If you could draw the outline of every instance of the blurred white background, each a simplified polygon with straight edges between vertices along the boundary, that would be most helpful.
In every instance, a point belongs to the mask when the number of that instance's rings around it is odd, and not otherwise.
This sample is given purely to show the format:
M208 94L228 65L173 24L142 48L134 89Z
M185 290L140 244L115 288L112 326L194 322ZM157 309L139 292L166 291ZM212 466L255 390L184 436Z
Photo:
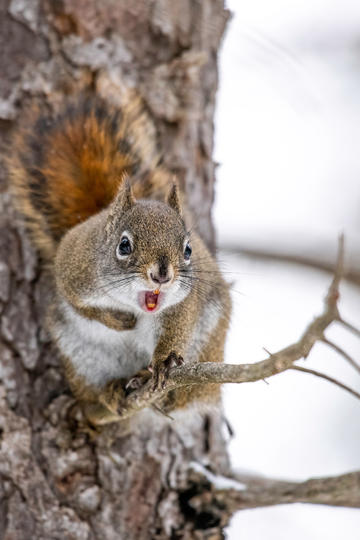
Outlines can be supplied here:
M215 210L219 228L219 239L228 244L233 242L252 249L298 252L334 252L337 234L343 229L360 266L360 2L356 0L229 0L227 4L234 14L226 35L220 60L220 85L216 122L216 144L215 159L220 163L218 193Z
M352 265L360 267L360 1L354 0L240 0L226 2L234 14L226 35L220 58L221 77L216 120L216 143L215 158L219 163L215 214L219 247L235 247L268 253L296 255L330 261L336 251L338 234L344 230ZM289 372L270 379L268 384L228 385L224 391L226 413L237 434L230 445L234 467L278 478L304 480L311 476L327 476L360 469L360 402L329 383L305 374ZM305 327L322 309L322 301L331 278L328 273L309 267L222 253L218 255L233 285L234 314L227 352L227 362L251 362L265 357L262 347L274 351L297 340ZM245 511L237 514L228 530L229 540L339 540L358 540L360 536L360 510L304 505L295 505ZM324 371L360 391L360 379L356 372L331 350L319 344L305 366ZM344 318L360 327L360 288L344 282L340 307ZM326 335L360 360L360 340L338 327L332 327Z

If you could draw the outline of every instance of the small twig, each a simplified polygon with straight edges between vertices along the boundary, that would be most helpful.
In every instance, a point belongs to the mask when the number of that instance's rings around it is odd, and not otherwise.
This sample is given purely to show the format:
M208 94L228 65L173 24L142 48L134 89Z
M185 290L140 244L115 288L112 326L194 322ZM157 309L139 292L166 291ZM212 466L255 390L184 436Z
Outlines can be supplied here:
M360 399L360 394L346 385L342 383L336 379L329 376L321 372L307 368L306 368L299 366L295 366L295 365L289 368L290 369L311 374L323 379L324 379L338 386L344 390L345 390L357 398Z
M225 425L226 427L230 438L233 438L235 434L234 430L229 420L223 415L222 417Z
M328 310L332 315L334 320L338 320L340 317L337 306L337 302L339 298L339 285L344 273L344 235L342 234L339 238L339 244L338 255L333 279L328 292L326 299L326 303Z
M347 360L351 366L355 369L360 373L360 367L353 358L340 347L331 341L327 339L324 337L322 340L323 342L332 348Z
M338 321L339 322L358 337L360 337L360 330L351 324L344 320L339 316Z

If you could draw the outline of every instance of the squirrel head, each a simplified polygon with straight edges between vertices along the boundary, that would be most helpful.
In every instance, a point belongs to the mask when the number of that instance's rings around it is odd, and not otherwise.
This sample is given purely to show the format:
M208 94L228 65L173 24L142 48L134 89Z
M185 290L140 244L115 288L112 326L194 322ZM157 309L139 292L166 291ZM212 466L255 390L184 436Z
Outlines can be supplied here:
M166 202L151 200L135 200L129 181L124 180L116 198L109 207L105 227L105 240L99 248L99 256L96 273L99 287L103 295L110 298L114 305L124 305L128 308L148 312L158 312L167 307L182 301L187 295L190 289L190 280L185 278L191 275L191 252L190 239L183 220L177 185L173 183Z

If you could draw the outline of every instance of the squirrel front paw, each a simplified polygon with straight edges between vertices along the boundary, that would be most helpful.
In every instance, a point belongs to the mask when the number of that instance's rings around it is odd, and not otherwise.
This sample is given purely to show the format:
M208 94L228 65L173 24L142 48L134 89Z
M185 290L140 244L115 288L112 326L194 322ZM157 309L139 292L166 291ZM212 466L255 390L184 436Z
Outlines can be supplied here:
M152 380L153 378L152 387L153 390L160 389L164 388L170 372L171 368L181 366L184 362L184 358L173 351L168 355L165 361L157 363L153 363L149 368L152 373Z
M121 324L122 328L122 330L130 330L134 328L136 324L137 320L135 316L131 313L127 312L122 312L118 311L114 317L115 317L117 321Z

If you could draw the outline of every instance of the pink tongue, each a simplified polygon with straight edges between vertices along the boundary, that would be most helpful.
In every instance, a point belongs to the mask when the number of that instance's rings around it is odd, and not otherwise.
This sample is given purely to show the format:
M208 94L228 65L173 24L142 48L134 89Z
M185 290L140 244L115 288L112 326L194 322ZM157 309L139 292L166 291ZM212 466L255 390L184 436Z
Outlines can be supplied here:
M145 295L145 302L147 309L152 310L156 307L158 299L158 294L155 294L151 292L146 292Z

